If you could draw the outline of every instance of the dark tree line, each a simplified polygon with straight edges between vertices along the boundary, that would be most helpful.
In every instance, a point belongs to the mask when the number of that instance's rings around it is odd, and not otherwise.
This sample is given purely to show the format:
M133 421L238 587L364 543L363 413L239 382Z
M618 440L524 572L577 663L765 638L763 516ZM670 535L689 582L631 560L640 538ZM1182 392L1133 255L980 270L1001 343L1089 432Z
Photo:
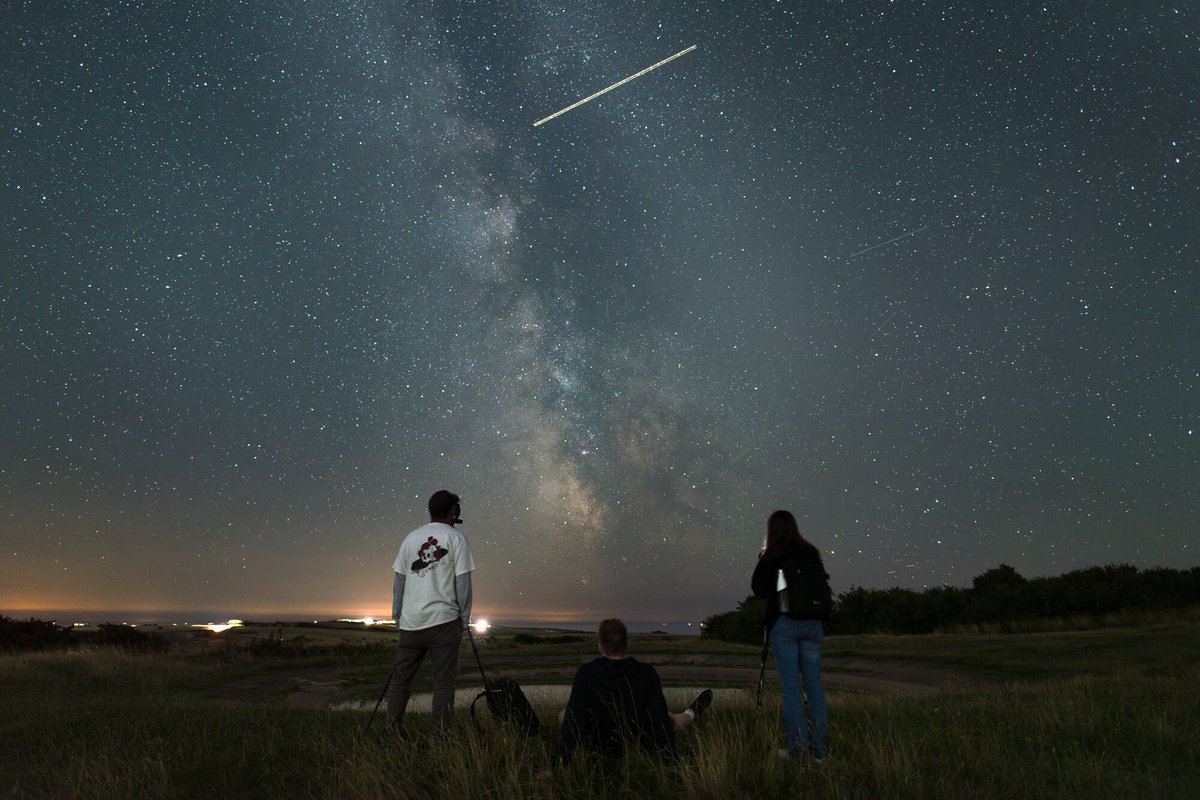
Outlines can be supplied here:
M974 578L970 587L937 587L924 590L852 588L837 596L826 628L830 633L845 634L878 633L907 634L929 633L958 626L979 625L1082 615L1094 616L1127 611L1156 611L1200 605L1200 566L1185 571L1166 568L1139 569L1130 565L1109 565L1088 568L1053 577L1025 578L1010 566L1002 564ZM702 636L719 640L757 644L761 642L765 601L749 596L730 612L710 616L702 624Z

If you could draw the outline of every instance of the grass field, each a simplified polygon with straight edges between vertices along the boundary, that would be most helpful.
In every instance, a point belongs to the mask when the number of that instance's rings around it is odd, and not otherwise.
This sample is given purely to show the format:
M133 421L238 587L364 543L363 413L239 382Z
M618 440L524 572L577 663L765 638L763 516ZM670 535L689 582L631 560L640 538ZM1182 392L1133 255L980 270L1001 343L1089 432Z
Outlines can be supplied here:
M751 698L717 705L680 737L681 764L667 766L650 757L632 756L614 765L583 757L539 780L538 773L549 764L554 731L545 725L542 738L527 740L493 727L478 732L459 714L451 745L432 743L422 717L410 714L406 739L384 748L362 733L364 713L296 709L277 696L241 703L214 696L214 689L233 681L301 667L342 670L349 688L373 696L387 668L374 663L379 650L341 633L342 649L276 659L229 647L198 655L136 655L117 651L0 656L0 796L19 798L174 798L579 797L774 798L792 797L879 798L1200 797L1200 692L1200 625L1169 625L1056 634L994 636L830 637L825 654L967 666L1006 679L923 698L831 693L831 756L820 767L799 767L774 757L782 739L776 694L757 710ZM484 646L490 657L516 664L527 658L577 660L595 650L590 643L516 646L495 638ZM633 651L746 657L756 649L689 639L637 637ZM538 708L544 722L554 719L558 708Z
M985 670L1009 678L1050 678L1131 670L1145 672L1190 663L1200 663L1200 624L1173 624L1052 633L971 635L853 636L828 638L823 653L827 657L847 656L910 659Z

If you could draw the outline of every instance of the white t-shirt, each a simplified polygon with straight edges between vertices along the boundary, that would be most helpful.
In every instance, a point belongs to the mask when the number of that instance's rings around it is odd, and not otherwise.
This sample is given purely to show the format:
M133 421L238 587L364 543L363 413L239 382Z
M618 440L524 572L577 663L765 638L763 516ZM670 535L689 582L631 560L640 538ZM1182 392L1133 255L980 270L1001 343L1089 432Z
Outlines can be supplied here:
M404 577L404 591L398 628L405 630L421 630L448 622L460 616L455 589L455 577L475 570L472 552L465 537L453 527L445 523L431 522L407 534L402 543L394 564L394 570Z

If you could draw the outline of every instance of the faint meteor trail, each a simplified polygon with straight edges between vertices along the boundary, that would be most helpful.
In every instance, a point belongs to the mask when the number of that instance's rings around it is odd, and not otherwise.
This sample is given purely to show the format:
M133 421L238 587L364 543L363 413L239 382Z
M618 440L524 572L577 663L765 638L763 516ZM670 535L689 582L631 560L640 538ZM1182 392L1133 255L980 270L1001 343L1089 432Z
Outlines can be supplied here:
M899 309L896 309L875 329L874 333L877 333L895 317L899 313Z
M688 53L697 48L697 44L689 47L611 85L550 115L534 122L532 126L537 127L588 102L645 74L658 68L679 57Z
M524 56L523 60L527 60L544 55L570 52L592 46L596 44L618 38L624 35L619 33L597 38L589 42L561 47L557 47L529 54Z
M870 251L886 245L900 240L909 236L914 235L928 229L929 225L921 228L901 235L889 240L850 254L847 258L853 257Z

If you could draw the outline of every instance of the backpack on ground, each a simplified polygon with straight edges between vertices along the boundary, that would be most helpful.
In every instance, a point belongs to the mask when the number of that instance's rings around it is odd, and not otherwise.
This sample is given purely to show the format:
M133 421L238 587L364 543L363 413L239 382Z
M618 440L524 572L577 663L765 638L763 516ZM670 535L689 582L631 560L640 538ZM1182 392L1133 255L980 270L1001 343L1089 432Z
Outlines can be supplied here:
M832 593L826 573L820 560L798 559L788 559L781 564L786 581L787 615L797 619L825 619L830 615L832 608Z
M535 736L539 732L540 726L536 713L517 682L507 676L485 682L485 689L476 696L471 705L472 721L476 720L475 706L480 699L484 699L491 714L500 722L512 725L527 736Z
M511 725L527 736L536 736L541 728L535 711L517 682L507 676L488 680L472 634L468 626L468 634L474 654L484 682L484 688L473 700L470 710L472 720L478 725L475 707L480 699L484 699L489 711L496 720L502 723Z

